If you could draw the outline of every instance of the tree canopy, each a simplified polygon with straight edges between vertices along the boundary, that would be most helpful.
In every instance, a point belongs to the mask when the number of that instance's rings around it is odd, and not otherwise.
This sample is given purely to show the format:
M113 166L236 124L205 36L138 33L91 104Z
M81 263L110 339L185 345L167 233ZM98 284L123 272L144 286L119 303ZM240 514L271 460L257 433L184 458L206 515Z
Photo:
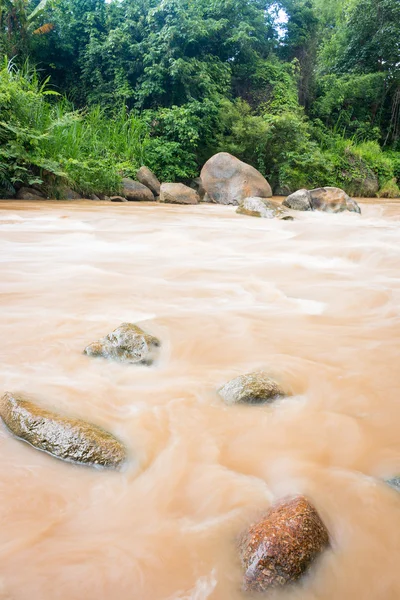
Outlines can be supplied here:
M26 61L37 69L37 78L48 81L50 89L60 94L60 101L47 97L51 109L71 112L83 119L99 107L106 118L118 120L122 114L139 122L143 146L136 160L144 160L164 177L183 180L196 175L203 160L216 151L228 149L252 163L269 177L278 191L315 183L335 183L350 186L349 182L366 175L376 176L381 184L398 176L397 153L400 146L400 0L131 0L2 0L0 7L0 54L16 68L28 70ZM131 159L120 156L118 172L123 174L136 168ZM379 167L375 164L383 148L385 152Z

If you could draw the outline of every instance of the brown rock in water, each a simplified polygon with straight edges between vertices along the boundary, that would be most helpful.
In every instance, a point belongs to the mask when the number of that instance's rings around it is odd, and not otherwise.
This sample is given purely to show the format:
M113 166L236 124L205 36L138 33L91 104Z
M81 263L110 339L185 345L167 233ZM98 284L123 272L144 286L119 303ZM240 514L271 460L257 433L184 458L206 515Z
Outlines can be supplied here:
M225 384L218 392L227 405L240 404L259 404L271 402L286 395L283 389L279 386L277 382L270 378L266 372L262 371L241 375Z
M148 365L152 364L158 353L158 350L161 344L157 338L144 332L141 328L134 324L128 323L123 323L111 333L98 341L91 344L85 348L84 353L90 356L101 357L118 361L123 362Z
M243 198L254 197L268 198L272 196L272 191L270 186L266 179L253 167L241 161L229 153L221 152L210 158L205 164L201 172L201 180L205 191L209 200L216 203L238 205Z
M0 402L0 415L5 424L14 435L38 449L46 452L59 459L92 465L100 465L105 467L116 468L122 464L127 456L124 446L114 436L97 426L81 420L62 416L42 408L31 401L10 393L5 393Z
M125 197L128 201L154 201L154 196L152 192L149 188L142 184L137 181L127 178L122 179L122 191L121 195Z
M244 590L251 592L265 592L274 587L283 585L295 581L305 573L316 558L329 544L329 534L316 510L305 497L300 496L279 503L271 508L262 520L252 526L241 539L239 548L242 564L245 570L244 581Z
M285 208L280 203L260 197L249 197L241 201L236 213L251 216L270 219L275 218L283 220L293 220L293 218Z
M138 171L136 176L137 176L138 181L147 187L152 191L154 196L160 196L160 186L161 186L160 182L151 170L145 166L142 166Z
M332 187L327 187L323 188L318 188L310 191L311 203L313 210L318 210L335 213L346 211L361 213L361 210L358 204L345 193L343 189Z
M165 203L188 204L198 204L200 199L198 193L193 189L181 183L163 183L161 186L160 197L160 201Z

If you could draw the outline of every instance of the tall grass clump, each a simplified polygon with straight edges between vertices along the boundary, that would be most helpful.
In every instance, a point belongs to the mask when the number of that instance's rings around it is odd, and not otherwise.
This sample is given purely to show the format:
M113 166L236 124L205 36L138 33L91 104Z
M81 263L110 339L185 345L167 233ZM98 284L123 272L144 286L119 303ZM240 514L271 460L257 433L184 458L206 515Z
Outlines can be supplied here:
M0 193L4 196L11 195L17 186L39 184L50 193L55 192L61 184L66 184L83 194L100 193L107 194L119 191L122 176L133 175L142 162L148 138L146 124L136 115L128 113L124 105L106 113L102 107L96 106L84 111L75 111L73 105L49 87L49 80L41 82L36 71L27 66L19 70L11 63L5 61L0 71Z

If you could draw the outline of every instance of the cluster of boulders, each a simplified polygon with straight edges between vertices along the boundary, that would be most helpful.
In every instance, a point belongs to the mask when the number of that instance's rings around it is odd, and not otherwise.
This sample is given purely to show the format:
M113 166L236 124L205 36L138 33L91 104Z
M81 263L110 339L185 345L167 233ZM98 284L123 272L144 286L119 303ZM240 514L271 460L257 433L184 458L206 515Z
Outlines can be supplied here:
M272 195L271 186L258 170L228 153L222 152L211 157L203 166L200 176L186 185L182 183L161 183L150 169L143 165L137 172L136 179L122 178L120 195L110 197L100 194L89 196L93 200L105 200L115 202L155 202L193 205L203 202L238 206L237 213L265 218L277 218L283 220L293 220L296 211L305 211L318 210L328 212L341 212L345 210L360 213L360 206L340 188L327 187L311 190L301 189L288 196L282 204L270 199ZM45 197L39 185L32 188L23 187L18 192L15 198L26 200L39 200ZM62 199L78 199L82 197L67 186L60 186L57 191L57 196Z
M328 531L318 512L309 499L302 495L280 500L270 508L238 537L238 550L243 569L243 590L250 592L266 592L272 588L292 583L306 573L314 562L329 545L330 541ZM17 394L6 393L0 401L0 416L7 427L16 437L57 458L82 464L114 468L119 468L127 459L128 454L124 445L110 433L93 424L75 418L67 417L45 409L34 402ZM115 330L99 340L88 345L84 351L85 355L140 365L151 365L157 358L161 343L159 339L131 323L124 323ZM289 392L264 370L238 376L227 383L218 390L219 395L228 406L239 404L266 404L287 396ZM386 482L400 491L400 475Z

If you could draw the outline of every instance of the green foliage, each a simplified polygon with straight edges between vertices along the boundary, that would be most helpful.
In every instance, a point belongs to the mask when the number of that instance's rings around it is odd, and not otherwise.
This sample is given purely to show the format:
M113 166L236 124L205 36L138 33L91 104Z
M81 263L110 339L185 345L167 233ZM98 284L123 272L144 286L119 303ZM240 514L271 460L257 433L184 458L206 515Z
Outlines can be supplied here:
M400 189L397 184L397 180L396 178L392 178L392 179L386 182L382 187L377 194L379 198L400 198Z
M150 167L163 181L187 180L197 175L204 161L217 151L228 151L253 165L268 177L275 191L292 191L301 187L336 185L355 195L373 195L400 176L400 69L399 65L400 13L399 0L122 0L0 0L0 55L15 55L13 65L0 69L0 195L12 194L20 184L43 184L53 191L63 181L84 194L118 192L121 176L134 176L141 163ZM40 74L23 66L26 56L39 66ZM276 14L286 14L286 22L277 27Z
M95 106L86 112L76 111L66 100L50 101L57 93L47 88L47 81L40 83L36 72L27 68L20 72L11 64L6 63L0 73L0 158L2 187L5 192L12 191L13 185L24 184L28 185L46 183L53 186L59 180L69 184L82 193L91 193L95 191L103 193L116 192L119 188L121 176L133 173L143 162L147 136L146 124L132 114L128 115L124 106L112 115L105 113L104 109Z

